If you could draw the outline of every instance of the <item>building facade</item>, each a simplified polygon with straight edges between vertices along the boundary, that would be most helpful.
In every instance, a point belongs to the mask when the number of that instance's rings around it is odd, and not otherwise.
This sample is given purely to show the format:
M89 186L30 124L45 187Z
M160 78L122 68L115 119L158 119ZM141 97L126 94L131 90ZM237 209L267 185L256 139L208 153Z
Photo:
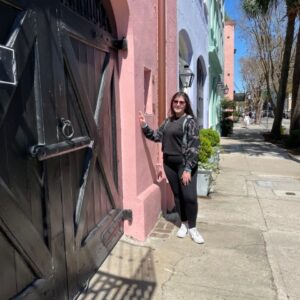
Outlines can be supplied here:
M178 35L178 72L180 73L186 64L191 69L195 76L192 86L186 90L191 100L193 110L197 117L200 128L208 128L209 110L209 94L208 65L208 9L204 0L193 0L189 1L181 0L177 0L177 15L178 25L177 29ZM177 82L180 88L180 81Z
M225 20L224 35L224 84L228 87L228 91L226 95L225 95L228 99L233 100L234 98L234 56L235 52L234 43L234 38L235 22L231 20L227 20L226 22Z
M161 212L173 209L174 205L169 186L163 172L161 146L145 139L138 121L138 111L144 112L148 124L155 130L168 114L171 96L180 88L179 77L180 69L187 64L195 75L194 83L188 90L200 127L219 127L220 96L217 88L223 81L223 44L224 0L101 0L76 0L28 1L0 0L0 37L1 55L10 62L4 66L12 69L16 80L8 83L0 79L0 137L2 145L0 159L0 216L1 266L4 271L1 277L0 299L21 298L29 293L37 300L42 293L48 299L73 299L110 252L123 233L138 240L145 240L153 228Z
M220 102L223 96L224 79L223 75L224 57L224 41L223 37L224 29L224 0L209 0L207 1L209 13L209 126L215 129L220 130L220 117L221 113L220 108Z
M133 218L131 223L125 222L125 234L139 240L144 240L153 228L161 211L174 208L170 196L169 189L163 174L162 160L160 148L161 146L145 139L141 131L137 118L138 111L144 112L148 123L152 128L157 128L167 114L169 107L169 100L177 89L177 58L176 15L176 2L171 0L163 1L156 0L128 1L112 0L119 37L126 36L128 43L128 50L121 53L119 61L120 91L120 136L121 142L120 163L119 167L121 176L123 207L132 210Z
M110 252L124 232L138 240L144 240L154 226L161 211L173 207L166 180L162 175L162 163L160 145L146 140L143 135L137 117L139 111L145 112L148 124L155 129L167 114L170 98L177 89L177 63L178 59L177 40L176 1L146 0L75 0L29 1L0 0L0 60L8 62L0 66L6 68L0 79L0 139L2 145L0 159L0 248L2 273L0 299L23 298L73 299Z

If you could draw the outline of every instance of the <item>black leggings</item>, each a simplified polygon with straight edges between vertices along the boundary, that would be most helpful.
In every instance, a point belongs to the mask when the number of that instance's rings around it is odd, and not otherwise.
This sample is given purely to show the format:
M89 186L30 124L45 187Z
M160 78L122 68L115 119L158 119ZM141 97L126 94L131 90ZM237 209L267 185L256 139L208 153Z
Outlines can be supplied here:
M164 154L164 168L166 176L170 184L174 197L176 209L180 217L182 222L188 222L189 228L193 228L196 227L196 221L198 209L197 198L197 167L192 170L191 177L191 182L186 186L182 185L181 177L184 170L182 163L182 156L176 155L168 155Z

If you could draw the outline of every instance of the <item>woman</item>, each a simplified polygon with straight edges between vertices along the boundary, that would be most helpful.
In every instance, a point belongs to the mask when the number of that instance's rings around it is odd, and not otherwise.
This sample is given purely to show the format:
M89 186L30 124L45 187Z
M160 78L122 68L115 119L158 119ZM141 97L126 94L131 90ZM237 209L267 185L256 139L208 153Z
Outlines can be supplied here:
M162 146L164 166L165 173L170 184L174 196L176 208L181 219L181 226L177 233L177 237L183 238L189 234L194 242L201 244L205 242L196 227L196 221L198 208L197 199L197 189L196 191L197 179L198 156L199 148L199 130L193 113L188 95L183 92L177 92L171 99L169 116L156 131L152 130L147 124L143 113L139 111L139 121L142 128L143 132L147 138L155 142L162 142Z
M250 118L248 113L247 113L244 118L244 123L246 128L248 128L248 127L250 124Z

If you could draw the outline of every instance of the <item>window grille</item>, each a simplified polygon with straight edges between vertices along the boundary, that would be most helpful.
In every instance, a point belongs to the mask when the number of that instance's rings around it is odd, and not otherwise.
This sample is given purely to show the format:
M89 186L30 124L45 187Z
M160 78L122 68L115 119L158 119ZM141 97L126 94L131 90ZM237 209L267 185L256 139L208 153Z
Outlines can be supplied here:
M103 6L100 2L102 1L100 0L61 0L61 3L65 6L72 10L79 15L91 22L98 25L101 28L111 33L111 28L107 15Z

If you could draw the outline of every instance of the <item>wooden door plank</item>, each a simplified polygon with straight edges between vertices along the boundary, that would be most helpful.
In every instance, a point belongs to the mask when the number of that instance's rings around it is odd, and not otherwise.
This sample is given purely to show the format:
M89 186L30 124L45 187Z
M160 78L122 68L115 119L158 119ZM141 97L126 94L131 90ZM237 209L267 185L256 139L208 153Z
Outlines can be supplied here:
M102 160L100 156L97 157L99 166L102 174L103 174L103 179L107 188L108 192L109 190L109 195L112 206L116 208L122 208L122 203L118 192L116 188L112 173L108 171L110 170L110 168L107 161L106 160Z
M96 160L96 156L94 154L90 161L88 168L85 175L84 181L80 189L76 205L75 219L76 225L76 232L75 236L76 246L79 246L81 243L82 237L84 233L84 228L86 216L87 198L86 191L91 188L91 185L95 167ZM97 149L97 147L94 148Z
M27 3L27 5L28 5L26 0L0 0L5 3L6 3L6 4L18 9L25 9Z
M108 243L109 238L106 233L112 225L112 223L118 223L121 219L122 221L122 210L120 209L113 209L98 223L95 226L92 230L90 230L88 235L83 239L81 244L84 246L88 245L96 235L100 237L100 240L103 244L104 245Z
M119 194L117 190L113 176L113 172L109 163L106 159L103 159L104 155L103 150L104 152L104 147L99 147L99 152L97 153L97 157L102 174L108 189L110 192L110 196L112 203L113 207L122 208L122 203ZM101 87L99 91L97 104L97 108L94 115L96 121L99 128L101 110L101 105L105 98L105 95L110 94L111 82L113 74L114 66L114 60L110 60L107 64L101 81ZM101 144L105 137L98 136L97 139ZM100 130L97 132L104 132L102 133L104 136L105 129L104 130Z
M98 127L99 125L99 120L102 103L104 99L105 95L105 93L110 86L112 76L113 68L113 61L110 60L110 55L109 53L105 55L104 63L103 61L102 74L103 74L101 78L99 91L97 96L96 107L94 114L94 119L97 125ZM110 127L110 124L106 124L109 125Z
M86 190L90 188L92 180L95 167L96 160L98 161L99 167L102 174L103 181L106 186L106 188L112 207L115 208L117 202L118 206L116 207L122 207L119 194L116 189L113 178L110 172L105 172L105 170L109 170L109 167L104 160L103 163L99 157L95 157L92 160L87 174L86 181L82 188L80 199L78 199L78 203L80 200L80 209L76 213L76 217L78 226L76 234L76 245L80 245L84 234L84 227L86 219L86 213L85 213L87 205L86 194ZM97 147L94 152L97 153ZM101 164L104 163L104 165Z
M49 247L51 250L53 265L53 274L54 286L53 290L56 295L53 299L67 299L68 292L67 287L67 278L66 255L66 248L73 245L65 245L63 214L64 213L62 205L63 198L62 198L61 175L60 158L56 157L45 162L45 172L46 176L45 181L47 212L48 210L47 221L49 230L48 234L49 236Z
M31 270L23 259L21 255L16 251L14 251L15 259L16 277L16 281L17 291L19 292L35 280L35 278L34 274L32 274Z
M80 108L83 113L84 117L88 127L89 133L92 138L96 135L97 129L96 125L95 125L93 116L92 109L89 99L88 94L83 83L80 72L78 70L77 66L77 62L74 51L69 37L65 36L63 39L63 43L64 57L66 61L67 66L70 71L69 73L78 97Z
M16 249L21 253L23 257L39 277L49 277L52 271L51 255L44 242L33 225L20 209L16 203L15 197L1 178L0 179L0 226Z
M67 250L66 260L67 268L67 273L68 289L71 294L77 289L76 280L78 270L76 252L74 234L75 230L74 223L74 209L73 198L76 191L71 188L75 186L72 183L72 177L75 174L70 174L69 170L71 169L72 162L71 158L75 157L78 153L72 155L68 155L60 158L60 166L62 175L60 179L61 183L61 187L63 211L64 237L64 242L66 246ZM77 185L79 184L78 175L77 180ZM74 167L72 168L76 167L76 162Z
M14 295L17 293L17 288L15 284L11 284L11 283L16 281L16 271L14 259L14 250L12 246L3 235L0 230L0 264L1 268L0 279L1 284L0 293L0 299L9 299ZM1 226L1 222L0 220L0 224Z

